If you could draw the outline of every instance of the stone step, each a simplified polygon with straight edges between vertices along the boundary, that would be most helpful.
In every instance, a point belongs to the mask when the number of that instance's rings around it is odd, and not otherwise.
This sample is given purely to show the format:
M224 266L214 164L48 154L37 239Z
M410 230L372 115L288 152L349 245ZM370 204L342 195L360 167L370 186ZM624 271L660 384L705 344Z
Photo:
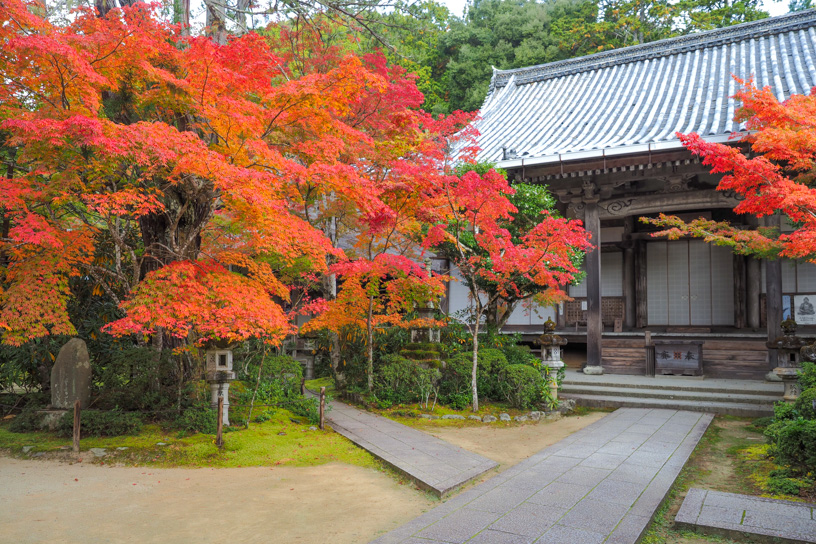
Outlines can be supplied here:
M564 384L562 390L563 394L607 396L614 397L649 398L672 400L681 400L707 402L725 402L747 404L772 404L782 399L781 394L761 394L757 392L712 391L706 390L688 390L649 388L630 388L611 385Z
M757 404L726 402L702 402L694 400L681 400L665 398L643 398L619 396L561 393L559 397L563 399L574 399L578 405L597 408L613 408L622 407L683 410L699 412L703 412L744 417L764 417L773 415L773 404Z
M754 380L705 379L697 377L665 376L652 377L642 376L606 374L602 375L587 375L570 370L563 379L563 387L599 386L632 389L644 389L674 391L688 391L718 393L736 393L744 395L775 396L781 396L784 388L781 382L769 382Z

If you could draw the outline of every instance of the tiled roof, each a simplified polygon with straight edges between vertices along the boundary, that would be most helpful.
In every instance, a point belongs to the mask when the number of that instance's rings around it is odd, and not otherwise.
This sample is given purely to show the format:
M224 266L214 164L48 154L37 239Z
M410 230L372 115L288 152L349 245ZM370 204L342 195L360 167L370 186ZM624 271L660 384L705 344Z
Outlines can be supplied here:
M737 89L731 74L744 78L752 76L758 86L771 86L778 99L808 92L816 83L816 9L788 15L548 64L512 70L495 70L477 125L480 132L480 160L500 162L506 159L538 159L564 155L618 153L641 146L675 147L677 132L697 132L707 138L718 139L740 129L733 120L736 103L730 97Z

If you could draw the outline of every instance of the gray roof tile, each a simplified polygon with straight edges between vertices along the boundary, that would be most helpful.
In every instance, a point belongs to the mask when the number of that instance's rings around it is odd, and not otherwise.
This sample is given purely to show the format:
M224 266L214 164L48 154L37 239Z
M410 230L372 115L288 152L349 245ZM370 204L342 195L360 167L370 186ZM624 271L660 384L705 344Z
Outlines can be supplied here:
M708 137L722 137L741 129L733 120L736 104L731 97L738 88L731 74L747 79L753 75L756 85L771 87L778 98L807 93L816 83L816 9L788 15L548 64L512 70L495 70L477 125L481 135L479 160L500 161L506 158L502 148L508 149L508 158L537 158L568 153L606 150L628 146L675 142L675 132L696 132Z

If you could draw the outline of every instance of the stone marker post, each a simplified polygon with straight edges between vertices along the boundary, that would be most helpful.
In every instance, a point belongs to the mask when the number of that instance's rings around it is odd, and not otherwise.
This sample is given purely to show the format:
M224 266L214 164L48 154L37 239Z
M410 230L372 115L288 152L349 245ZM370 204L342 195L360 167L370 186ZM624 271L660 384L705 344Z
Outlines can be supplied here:
M74 408L75 401L79 400L82 408L87 408L90 403L90 393L92 378L91 365L86 343L78 338L72 338L60 350L51 373L51 404L53 408L69 410Z

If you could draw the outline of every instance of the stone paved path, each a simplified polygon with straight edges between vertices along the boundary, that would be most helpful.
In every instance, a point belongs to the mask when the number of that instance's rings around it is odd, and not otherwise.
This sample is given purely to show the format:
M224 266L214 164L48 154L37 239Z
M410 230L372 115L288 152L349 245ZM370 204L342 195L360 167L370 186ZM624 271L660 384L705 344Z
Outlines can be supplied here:
M337 401L331 401L331 409L326 415L327 420L334 430L368 451L411 479L422 488L442 497L455 489L497 466L496 462L448 443L430 435L380 416L364 412Z
M593 544L597 543L634 544L642 534L713 417L709 414L671 410L622 408L483 483L468 490L403 526L375 540L373 544L433 544L437 543L504 544Z
M688 493L675 519L677 526L710 534L718 534L739 540L747 534L772 537L774 541L816 543L816 505L812 504L791 502L692 488Z

